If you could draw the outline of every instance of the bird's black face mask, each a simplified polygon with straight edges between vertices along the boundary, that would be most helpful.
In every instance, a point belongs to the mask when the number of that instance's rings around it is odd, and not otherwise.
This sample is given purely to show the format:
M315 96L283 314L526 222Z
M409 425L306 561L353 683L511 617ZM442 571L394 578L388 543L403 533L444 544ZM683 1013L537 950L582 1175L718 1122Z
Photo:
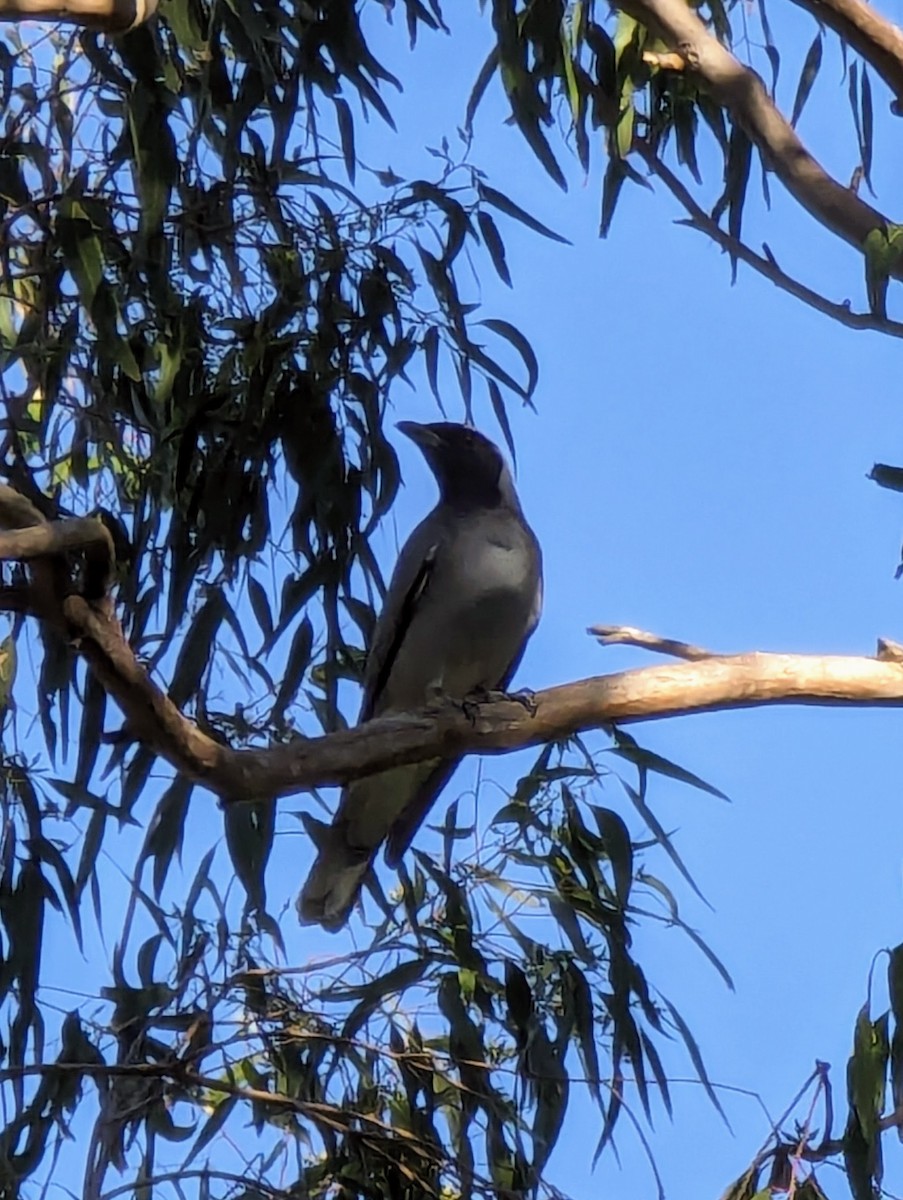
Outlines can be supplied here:
M437 480L443 500L457 508L493 507L502 501L500 484L505 465L501 455L495 445L475 429L455 423L418 424L413 422L403 422L397 427L420 448Z

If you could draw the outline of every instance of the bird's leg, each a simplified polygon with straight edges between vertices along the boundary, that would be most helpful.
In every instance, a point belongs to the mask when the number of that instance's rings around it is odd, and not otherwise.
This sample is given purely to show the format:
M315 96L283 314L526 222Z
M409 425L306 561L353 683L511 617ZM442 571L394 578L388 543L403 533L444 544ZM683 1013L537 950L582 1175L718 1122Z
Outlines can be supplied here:
M538 709L538 705L535 698L535 692L531 689L525 687L514 692L505 693L507 699L521 705L531 717L535 716Z
M538 707L535 700L535 693L529 689L520 689L515 692L508 692L497 689L488 689L479 687L472 690L462 701L462 707L465 714L474 725L479 705L502 702L513 702L523 706L531 717L535 715Z

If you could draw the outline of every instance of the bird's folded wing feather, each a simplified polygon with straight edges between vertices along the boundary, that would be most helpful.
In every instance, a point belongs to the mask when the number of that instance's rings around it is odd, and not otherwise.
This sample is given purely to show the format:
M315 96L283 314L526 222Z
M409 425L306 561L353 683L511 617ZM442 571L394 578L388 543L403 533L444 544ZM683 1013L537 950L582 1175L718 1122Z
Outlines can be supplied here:
M383 608L376 625L365 669L363 699L358 723L364 722L379 714L390 700L387 688L393 665L419 605L426 593L441 545L444 531L441 520L431 513L413 532L401 552L387 590Z

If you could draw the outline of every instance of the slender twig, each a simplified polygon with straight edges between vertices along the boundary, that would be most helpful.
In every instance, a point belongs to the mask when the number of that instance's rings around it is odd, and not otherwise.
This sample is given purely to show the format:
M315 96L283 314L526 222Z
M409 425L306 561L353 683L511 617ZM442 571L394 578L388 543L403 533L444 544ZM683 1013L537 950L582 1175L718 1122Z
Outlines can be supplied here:
M612 645L616 644L629 645L689 661L701 661L715 657L712 651L684 642L666 638L630 626L610 625L596 625L588 628L587 632L598 639L602 645Z
M637 139L632 148L643 160L652 173L661 180L690 216L689 226L702 232L728 253L751 267L778 287L823 314L852 329L877 331L897 338L903 338L903 323L867 313L853 311L847 305L833 302L786 273L773 260L760 255L721 228L713 218L700 206L686 187L654 152L647 142Z

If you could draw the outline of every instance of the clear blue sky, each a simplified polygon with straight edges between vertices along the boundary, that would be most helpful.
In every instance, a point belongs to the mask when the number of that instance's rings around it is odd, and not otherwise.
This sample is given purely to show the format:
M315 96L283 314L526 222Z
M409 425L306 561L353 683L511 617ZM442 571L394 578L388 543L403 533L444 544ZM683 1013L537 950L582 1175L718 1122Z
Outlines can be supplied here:
M875 460L903 461L899 345L838 327L742 268L732 289L728 261L699 234L671 224L681 214L670 197L626 186L610 239L598 241L601 154L588 182L570 160L567 196L551 184L510 127L496 86L478 116L472 160L500 187L574 242L562 248L505 222L513 292L484 271L478 291L487 313L514 321L529 336L541 364L537 411L514 414L522 500L545 548L546 610L518 677L533 688L649 661L640 651L601 649L583 632L590 622L631 624L719 649L870 654L879 635L903 636L903 584L893 580L903 528L903 502L864 478ZM874 952L903 940L903 827L898 758L903 712L777 708L670 720L633 730L644 743L713 781L733 798L731 806L662 780L651 798L713 908L710 912L672 878L687 917L724 959L737 984L732 995L679 932L637 933L637 957L685 1014L703 1046L713 1080L759 1093L777 1117L819 1058L832 1063L837 1105L843 1109L845 1063ZM455 39L427 38L410 57L401 36L378 38L389 64L405 82L397 139L374 125L365 145L385 147L379 166L432 169L421 148L453 135L488 42L488 25L468 10L450 14ZM671 1200L717 1197L767 1137L768 1124L753 1098L722 1095L735 1135L725 1129L696 1085L675 1088L676 1119L659 1119L652 1143ZM746 223L753 246L766 239L781 263L832 297L864 307L861 261L797 210L772 177L772 213L765 212L754 166ZM576 1096L555 1163L555 1181L581 1197L598 1191L614 1200L654 1195L653 1181L625 1124L619 1139L623 1171L608 1157L588 1173L600 1118ZM829 37L825 60L799 130L832 171L847 180L858 160L840 58ZM783 44L779 100L788 111L814 25L797 9L770 13ZM901 168L884 87L875 80L877 189L880 197L900 196ZM406 488L396 507L399 539L433 501L433 483L414 449L400 443ZM433 403L426 391L397 395L398 417L430 418ZM702 155L711 206L721 174L711 154ZM509 779L517 766L494 759L484 767L488 778ZM886 1182L891 1191L903 1186L891 1152ZM829 1173L822 1183L842 1195L846 1185ZM463 769L455 784L470 787L473 772Z
M903 528L903 500L864 478L874 461L903 462L899 345L833 325L742 268L733 289L727 260L700 235L670 223L681 214L669 197L626 186L609 241L598 241L601 153L589 180L562 154L571 185L567 196L553 186L510 127L496 86L478 115L472 160L504 191L573 241L571 248L544 241L502 218L514 290L485 270L472 290L488 314L515 322L529 337L542 367L536 413L512 411L523 504L545 548L546 609L517 681L535 688L650 661L637 650L600 649L584 630L593 622L623 623L722 649L872 654L879 634L903 639L903 584L893 580ZM676 719L634 729L641 742L690 768L731 795L731 806L667 781L654 782L650 798L710 903L704 907L660 860L650 860L680 895L683 914L719 953L737 982L732 995L680 932L637 930L636 957L682 1011L701 1043L713 1081L760 1093L773 1116L781 1112L819 1058L831 1062L838 1109L842 1110L845 1062L874 952L903 940L903 809L897 793L903 712L777 709ZM455 38L427 37L411 56L402 29L384 30L381 6L372 6L372 28L384 60L405 81L406 95L391 105L400 129L396 137L375 119L358 144L374 166L433 175L436 163L422 149L454 134L488 43L489 26L472 5L447 4ZM769 1127L757 1102L740 1094L721 1095L735 1132L729 1134L695 1083L674 1087L675 1122L660 1114L651 1140L670 1200L717 1197L767 1137ZM772 180L773 211L765 214L754 168L746 224L754 246L765 237L781 263L833 297L863 306L862 266L855 253L820 232ZM654 1194L653 1180L626 1122L618 1139L622 1170L608 1154L589 1175L601 1118L577 1090L553 1167L553 1180L574 1195L630 1200ZM858 160L839 56L829 38L825 62L799 129L830 169L847 180ZM406 486L380 542L381 559L390 568L396 547L435 499L432 480L414 448L398 437ZM770 16L782 43L781 103L787 111L814 25L788 5ZM873 80L877 113L875 183L881 197L900 196L903 170L883 85ZM292 903L307 865L299 836L280 837L268 877L271 912ZM284 921L291 962L345 945L296 928L291 907ZM434 417L426 386L395 397L398 419ZM483 767L484 779L508 782L517 775L518 761L493 759ZM721 173L711 154L701 154L711 206ZM191 812L209 845L210 813L201 799ZM889 1156L887 1187L903 1191L901 1164ZM473 786L470 764L455 777L458 791ZM671 1067L690 1078L689 1064L677 1053ZM826 1175L822 1183L843 1195L845 1184ZM301 799L281 806L285 814L310 805ZM285 815L279 829L296 833L297 822ZM487 405L482 427L496 433Z

